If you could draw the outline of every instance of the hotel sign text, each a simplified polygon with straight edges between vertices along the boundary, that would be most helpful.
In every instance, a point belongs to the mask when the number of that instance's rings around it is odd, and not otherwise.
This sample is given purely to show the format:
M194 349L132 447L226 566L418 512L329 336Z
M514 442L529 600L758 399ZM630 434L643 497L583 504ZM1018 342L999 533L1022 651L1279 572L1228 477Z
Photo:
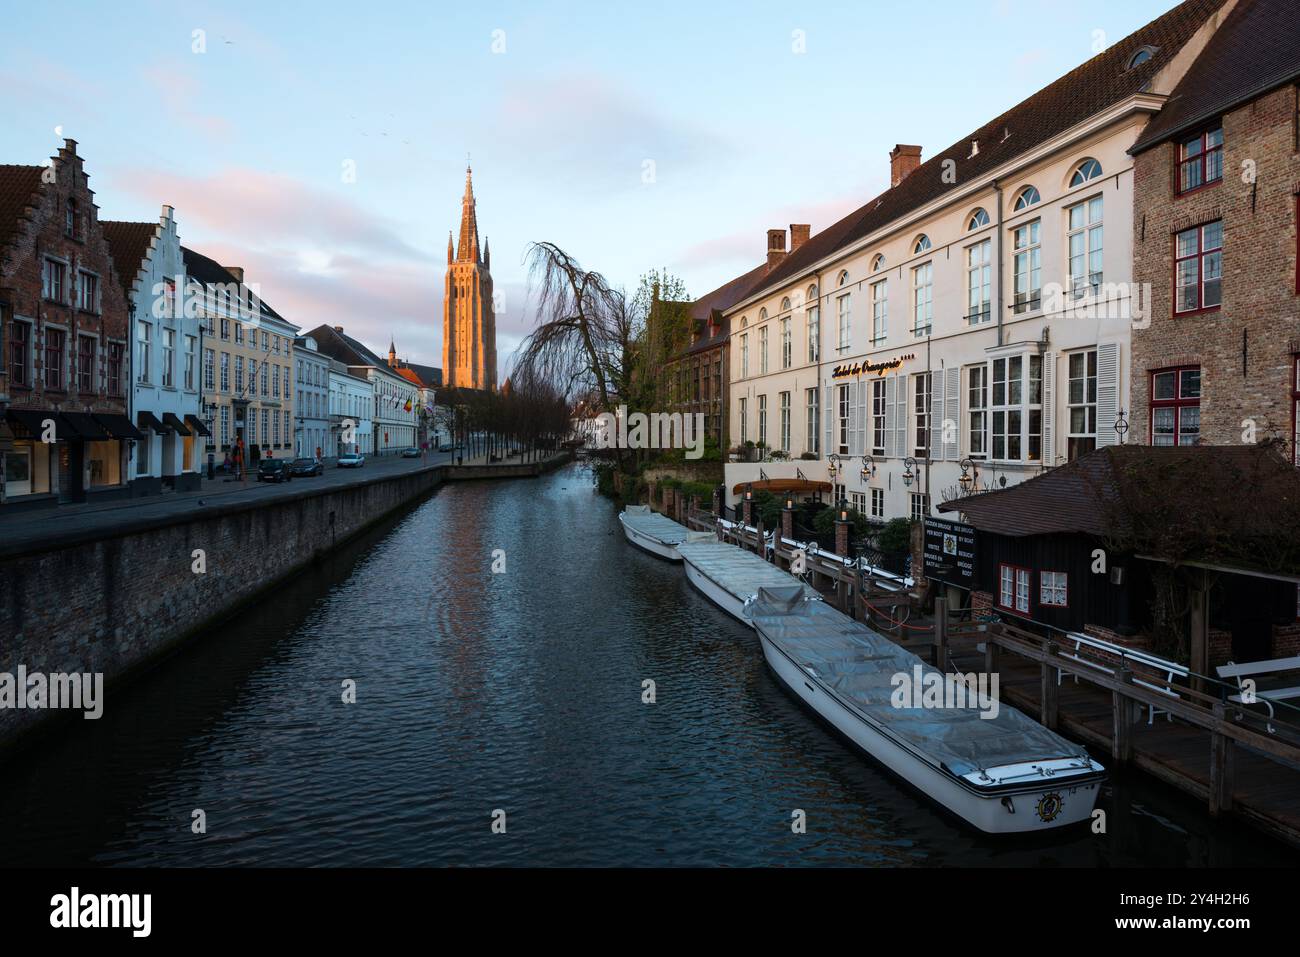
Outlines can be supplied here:
M909 354L876 363L855 363L851 365L844 364L833 367L832 378L841 378L868 374L883 375L887 372L898 368L906 361L915 360L915 354Z

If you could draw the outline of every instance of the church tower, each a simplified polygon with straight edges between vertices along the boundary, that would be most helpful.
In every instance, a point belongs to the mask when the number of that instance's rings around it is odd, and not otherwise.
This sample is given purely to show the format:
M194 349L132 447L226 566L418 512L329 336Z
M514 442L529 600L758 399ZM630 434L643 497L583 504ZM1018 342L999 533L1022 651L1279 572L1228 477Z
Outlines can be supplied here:
M443 354L442 364L444 384L450 388L496 389L496 353L492 279L490 273L490 252L486 239L480 252L471 169L467 168L459 241L453 245L453 237L449 235L444 303Z

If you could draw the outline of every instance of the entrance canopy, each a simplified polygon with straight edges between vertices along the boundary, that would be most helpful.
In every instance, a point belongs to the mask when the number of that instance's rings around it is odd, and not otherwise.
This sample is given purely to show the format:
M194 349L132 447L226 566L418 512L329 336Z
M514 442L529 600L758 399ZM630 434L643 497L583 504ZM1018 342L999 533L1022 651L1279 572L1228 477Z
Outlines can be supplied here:
M811 494L830 493L834 490L831 482L792 478L776 478L736 484L733 489L733 494L741 495L748 489L756 492L764 490L777 495L786 494Z

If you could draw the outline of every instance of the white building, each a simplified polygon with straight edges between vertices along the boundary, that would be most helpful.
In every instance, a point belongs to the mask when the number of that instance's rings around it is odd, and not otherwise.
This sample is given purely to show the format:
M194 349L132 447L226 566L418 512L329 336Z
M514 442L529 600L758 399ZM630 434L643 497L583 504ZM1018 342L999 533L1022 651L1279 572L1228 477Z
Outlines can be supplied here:
M368 379L351 374L344 363L330 359L328 377L329 449L329 454L335 456L353 452L369 455L373 453L373 438L371 412L374 402L373 387Z
M414 446L416 442L418 386L408 380L358 340L345 334L342 326L322 325L304 334L314 339L320 352L346 365L350 374L368 380L373 391L372 405L369 411L373 445L371 454L379 455L396 453L403 449Z
M132 495L160 493L165 485L181 490L198 488L208 429L201 418L200 379L201 320L195 311L183 308L186 273L173 207L163 206L158 223L110 222L102 223L120 281L126 288L132 313L131 418L145 438L135 441L129 470Z
M1204 42L1193 22L1172 28L1161 18L922 165L919 147L899 146L891 153L891 188L811 239L801 230L788 254L783 230L769 231L769 272L730 309L730 434L738 446L750 441L807 461L726 465L728 495L738 483L795 475L826 480L834 463L835 495L875 519L933 515L932 505L962 492L1010 485L1118 439L1116 424L1129 405L1130 326L1147 299L1132 286L1134 165L1127 150L1185 69L1182 44ZM1163 23L1166 31L1158 49L1144 36Z
M295 339L293 352L295 373L295 412L294 443L295 455L299 457L331 457L335 454L334 445L330 440L330 358L317 351L317 345L314 339L304 336Z

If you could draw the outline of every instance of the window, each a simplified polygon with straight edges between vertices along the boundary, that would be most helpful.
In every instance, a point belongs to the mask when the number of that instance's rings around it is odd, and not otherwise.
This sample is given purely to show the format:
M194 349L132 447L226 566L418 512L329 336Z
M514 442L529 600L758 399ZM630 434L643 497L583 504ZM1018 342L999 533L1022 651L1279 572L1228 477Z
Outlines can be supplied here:
M991 317L991 240L985 240L967 248L968 300L967 322L972 325L990 321Z
M931 398L931 373L925 372L914 375L915 389L914 415L915 429L914 454L919 457L929 458Z
M51 328L47 326L45 332L44 383L46 389L60 390L64 389L64 352L66 345L66 333L61 330Z
M268 392L268 363L262 360L260 371L260 390L262 395L271 395L277 397L279 396L279 366L274 366L275 375L274 378L274 391Z
M782 451L790 452L790 433L791 429L790 414L790 401L791 395L789 391L780 393L780 427L779 446Z
M968 453L970 457L982 459L987 457L987 440L988 418L987 400L988 396L988 369L986 365L971 366L968 375L968 408L969 412Z
M748 428L747 409L748 401L746 397L742 397L739 401L739 440L743 446L748 440Z
M261 410L261 444L271 444L271 435L269 426L271 417L269 408L263 407ZM278 420L278 415L274 417Z
M186 335L184 339L185 355L184 378L184 388L191 391L195 389L196 359L197 337Z
M1069 276L1069 295L1077 300L1090 293L1096 296L1100 292L1103 279L1103 253L1102 196L1096 196L1084 202L1067 208L1068 231L1067 236Z
M850 295L846 294L837 298L838 326L837 352L842 353L848 352L851 347L851 328Z
M920 254L931 249L932 245L930 240L927 235L922 234L915 240L913 247L913 254Z
M94 313L99 311L99 301L98 276L81 270L78 276L78 308L83 311Z
M220 409L220 441L223 448L229 447L230 441L230 406L223 405Z
M871 285L872 323L872 344L881 344L887 339L887 326L888 294L887 281L883 279Z
M886 264L886 260L883 254L878 253L872 258L870 268L872 272L876 272L883 268Z
M78 208L74 199L68 199L65 205L65 236L72 238L79 238L80 229Z
M758 397L758 444L765 447L767 443L767 397L765 394Z
M807 308L808 326L807 356L810 363L819 362L819 339L820 335L819 314L819 308L816 304Z
M971 216L967 224L967 230L972 231L983 227L989 225L990 219L987 213L983 208L978 208Z
M870 488L870 517L883 519L885 514L884 507L884 490L877 488Z
M169 388L174 387L174 373L175 331L164 327L161 331L162 335L162 347L161 351L162 367L162 385Z
M1013 230L1013 306L1016 313L1039 308L1041 304L1041 266L1040 221L1037 219Z
M137 374L136 381L142 383L150 383L149 372L151 360L152 334L152 323L137 321Z
M872 381L872 454L876 456L884 456L886 443L886 389L887 381L881 377Z
M1087 158L1076 167L1068 185L1072 188L1102 176L1102 168L1098 161L1092 158Z
M43 267L43 298L59 303L65 303L65 291L66 265L55 260L45 259Z
M287 447L292 435L290 420L290 412L284 409L281 414L283 429L284 440Z
M242 323L236 322L234 324L234 340L236 344L243 344L245 341L245 331Z
M108 395L119 396L123 394L123 362L125 347L123 343L111 342L107 345L106 383Z
M759 329L759 350L760 374L766 374L768 371L768 327L764 326Z
M90 336L78 336L78 353L77 376L78 390L83 393L93 393L95 389L95 374L96 340Z
M928 262L913 268L913 306L914 320L913 333L916 338L931 334L933 314L933 264Z
M782 368L787 369L791 367L792 363L792 343L791 320L788 316L780 320L781 336L781 342Z
M819 440L819 389L814 387L806 390L806 414L807 418L806 451L815 455L820 453Z
M1157 446L1194 445L1199 443L1200 424L1201 373L1199 367L1189 367L1152 373L1151 400L1151 444Z
M229 340L230 336L230 319L222 318L220 326L221 331L220 336L222 340Z
M280 445L280 426L279 416L273 413L271 416L272 433L270 438L273 444Z
M236 394L242 394L244 391L244 376L245 360L243 355L235 355L235 381L234 386Z
M1175 308L1178 313L1217 308L1221 302L1222 242L1223 238L1222 221L1214 222L1182 231L1176 234L1175 266Z
M213 349L204 349L203 356L203 387L205 391L215 391L215 354Z
M1143 46L1134 53L1129 60L1127 69L1132 69L1150 60L1154 54L1156 49L1149 46Z
M229 366L230 354L222 352L220 363L220 385L221 391L226 392L230 391Z
M164 279L164 318L177 318L178 314L177 310L176 295L177 291L176 284L174 279Z
M1071 461L1096 448L1097 428L1097 351L1071 353L1068 358L1068 394L1069 418L1068 456Z
M1179 142L1178 193L1186 193L1221 180L1223 171L1223 127L1219 125Z
M10 385L30 386L29 363L32 324L15 321L10 324L9 355L8 354Z
M999 606L1006 610L1029 614L1029 601L1030 573L1027 569L1000 563L999 568Z
M741 334L740 339L741 350L740 348L741 363L740 374L742 378L748 377L749 363L749 357L748 334Z
M1042 435L1042 358L1038 355L999 358L992 361L991 430L992 459L1008 461L1039 461L1041 457Z
M855 511L861 514L865 513L866 509L866 497L864 493L856 492L850 492L849 497L850 507Z
M913 521L921 521L928 516L930 512L929 501L929 495L922 493L910 493L910 516Z
M1026 186L1018 193L1014 202L1013 211L1020 211L1038 203L1041 198L1037 189L1032 186Z
M1040 605L1058 607L1068 607L1068 599L1067 574L1063 572L1047 571L1040 571Z
M846 385L837 386L837 450L839 455L847 455L849 451L849 430L850 386Z

